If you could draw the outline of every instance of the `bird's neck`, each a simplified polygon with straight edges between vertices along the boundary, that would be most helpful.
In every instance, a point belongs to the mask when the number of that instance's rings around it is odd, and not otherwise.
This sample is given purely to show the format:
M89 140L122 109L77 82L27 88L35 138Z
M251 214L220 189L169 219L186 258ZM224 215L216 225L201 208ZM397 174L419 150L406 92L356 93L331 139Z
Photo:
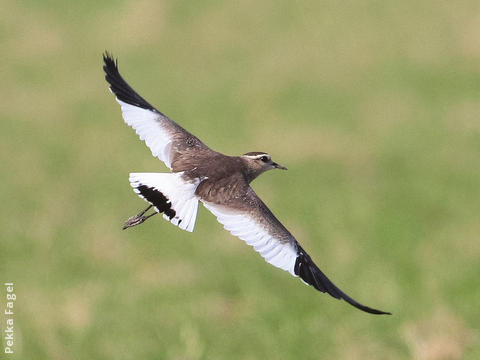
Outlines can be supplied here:
M242 171L244 175L246 180L249 184L260 175L263 171L259 171L259 169L255 169L249 166L249 165L245 160L243 161L244 165Z

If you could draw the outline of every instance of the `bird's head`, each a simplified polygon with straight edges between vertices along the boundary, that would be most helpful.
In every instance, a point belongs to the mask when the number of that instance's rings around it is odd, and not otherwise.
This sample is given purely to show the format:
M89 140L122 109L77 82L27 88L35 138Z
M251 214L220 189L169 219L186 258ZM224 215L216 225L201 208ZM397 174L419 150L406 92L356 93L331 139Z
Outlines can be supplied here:
M264 152L250 152L243 155L242 156L247 166L248 172L252 180L262 173L266 171L274 169L278 169L287 170L287 168L278 164L272 160L270 155Z

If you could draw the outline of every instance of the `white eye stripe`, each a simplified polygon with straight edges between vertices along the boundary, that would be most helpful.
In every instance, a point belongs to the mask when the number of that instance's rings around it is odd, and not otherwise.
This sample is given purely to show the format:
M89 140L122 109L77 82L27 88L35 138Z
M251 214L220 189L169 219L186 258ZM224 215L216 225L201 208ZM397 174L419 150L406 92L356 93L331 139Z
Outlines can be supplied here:
M270 155L266 154L260 154L256 155L244 155L244 156L249 158L252 159L256 160L261 159L264 157L268 160L266 161L270 161L271 159Z

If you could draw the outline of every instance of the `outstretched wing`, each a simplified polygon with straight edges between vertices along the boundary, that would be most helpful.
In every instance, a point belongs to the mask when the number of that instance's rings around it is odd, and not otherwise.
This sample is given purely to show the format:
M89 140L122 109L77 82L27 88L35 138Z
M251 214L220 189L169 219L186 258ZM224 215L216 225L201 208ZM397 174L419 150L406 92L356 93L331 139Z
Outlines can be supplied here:
M209 149L201 141L152 106L132 89L122 77L119 72L117 63L110 54L105 53L103 57L104 63L105 78L110 85L110 89L114 94L121 107L123 117L126 123L134 129L139 136L151 150L153 155L161 160L172 170L172 162L185 151L192 149Z
M213 199L202 199L205 207L215 215L224 228L250 245L269 263L300 278L307 284L322 292L326 292L337 299L342 299L360 310L373 314L391 314L362 305L347 295L331 282L327 277L316 265L311 258L298 243L291 233L284 227L250 187L245 195L222 203L215 203Z

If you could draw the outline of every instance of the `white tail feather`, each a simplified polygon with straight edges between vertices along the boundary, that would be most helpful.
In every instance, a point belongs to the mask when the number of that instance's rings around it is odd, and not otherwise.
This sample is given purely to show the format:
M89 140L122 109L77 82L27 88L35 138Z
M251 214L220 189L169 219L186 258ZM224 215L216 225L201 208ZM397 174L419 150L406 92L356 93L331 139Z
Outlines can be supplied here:
M191 182L185 181L182 177L182 173L131 173L129 178L131 186L140 197L155 205L147 199L137 190L139 186L144 185L162 193L171 204L171 208L175 211L175 215L171 218L165 214L162 216L168 221L186 231L192 232L195 225L198 207L198 200L195 194L196 189L200 181Z

